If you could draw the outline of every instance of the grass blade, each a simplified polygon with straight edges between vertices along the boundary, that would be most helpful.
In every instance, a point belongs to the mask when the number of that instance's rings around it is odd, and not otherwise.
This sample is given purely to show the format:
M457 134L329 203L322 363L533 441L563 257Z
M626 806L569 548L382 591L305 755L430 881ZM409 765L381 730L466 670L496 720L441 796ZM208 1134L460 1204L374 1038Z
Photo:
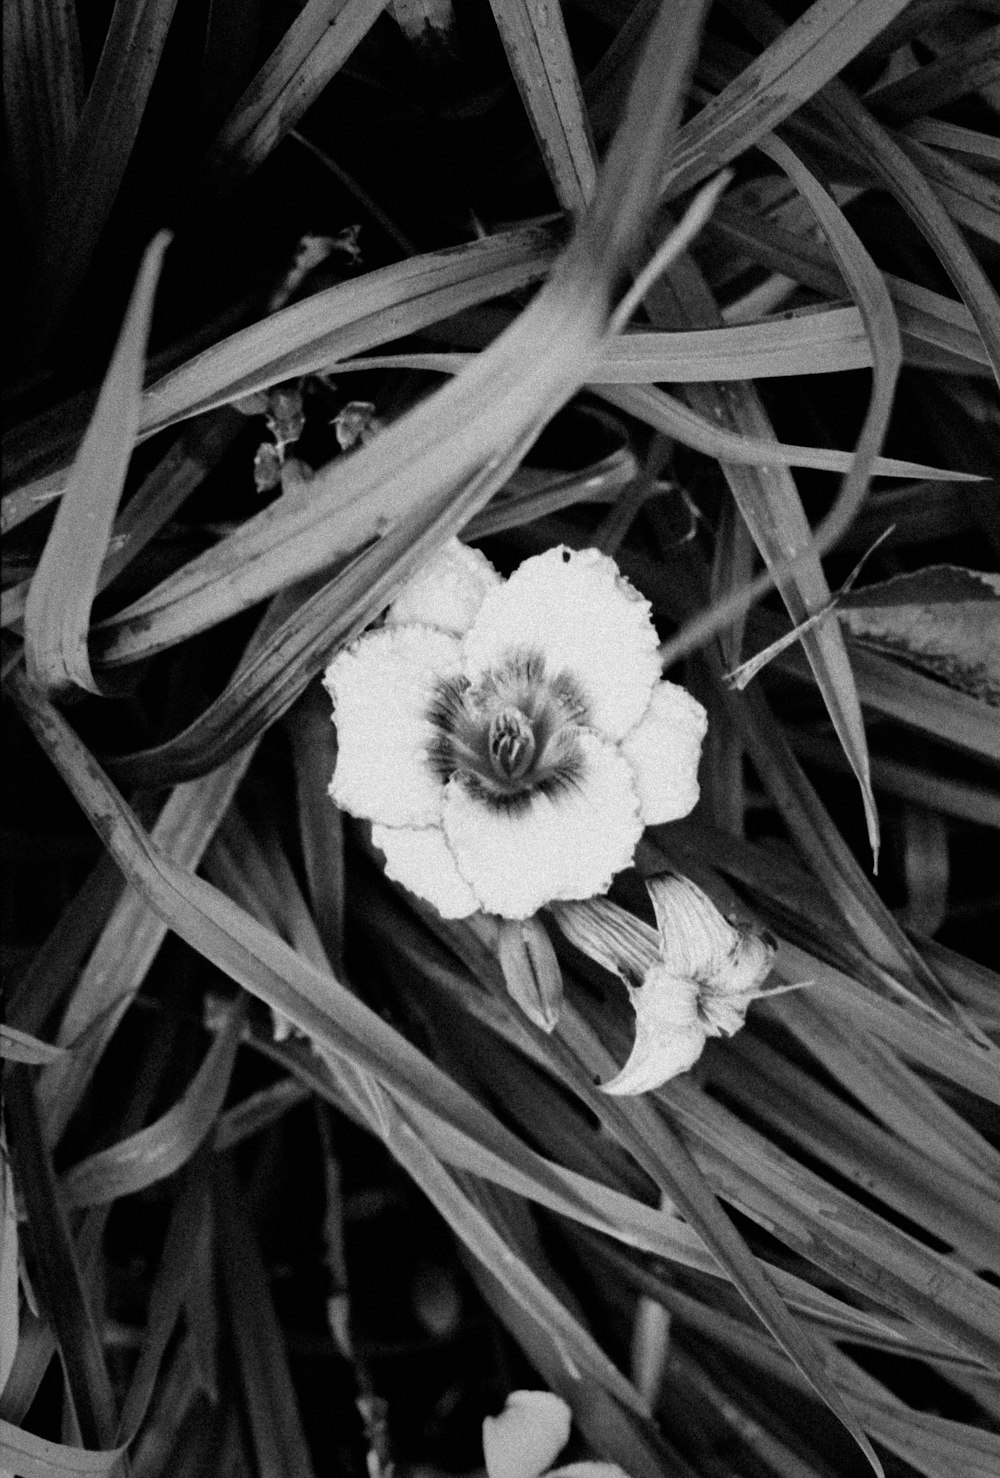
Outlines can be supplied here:
M3 10L4 68L4 92L8 123L7 135L19 200L31 224L36 224L53 189L71 145L78 122L83 94L82 60L75 8L68 0L14 0Z
M89 1289L85 1285L69 1230L65 1209L57 1187L29 1069L20 1065L9 1073L6 1087L7 1113L16 1178L27 1215L35 1275L59 1343L71 1396L85 1445L105 1448L112 1443L117 1420L113 1393Z
M908 0L882 0L877 7L860 0L836 0L832 3L814 3L792 26L774 26L769 48L680 130L661 185L666 197L673 198L716 171L751 146L822 89L904 9Z
M60 1058L64 1053L65 1049L54 1046L16 1028L0 1023L0 1059L34 1065L46 1064Z
M599 389L601 398L698 451L734 465L797 466L844 473L851 468L853 454L833 449L793 446L743 435L713 424L710 420L685 406L658 387L601 385ZM879 457L872 468L873 476L916 477L937 480L954 480L956 473L930 468L919 469L918 465L898 459ZM976 480L978 475L959 473L961 480Z
M96 73L81 114L64 168L50 200L42 231L30 294L37 316L36 331L41 345L48 342L82 283L116 197L139 128L173 16L176 0L117 0Z
M71 1117L111 1036L141 985L166 935L166 926L139 895L126 890L103 930L60 1024L60 1045L73 1045L71 1055L49 1068L38 1087L49 1134L56 1141ZM166 850L177 867L195 869L213 836L252 757L246 751L224 769L189 786L177 788L167 802L152 833L158 845Z
M259 1472L274 1478L313 1478L314 1471L301 1421L280 1327L270 1293L267 1273L236 1177L226 1161L217 1160L214 1174L216 1194L214 1204L227 1309L246 1412Z
M459 486L482 476L481 502L490 495L490 466L523 451L545 422L586 379L586 370L608 327L611 296L648 215L664 149L669 143L678 107L676 60L692 47L700 10L685 15L687 30L679 43L676 25L670 47L658 47L668 23L662 16L647 45L624 123L613 144L592 207L574 239L533 303L487 351L445 388L400 419L345 463L335 462L302 495L288 494L273 511L249 522L208 559L197 560L151 599L156 622L150 623L150 599L117 617L118 632L107 655L123 655L130 635L150 644L150 626L163 644L188 635L321 568L336 556L336 524L324 510L339 495L357 503L381 499L398 519L443 501L440 518L445 522ZM471 498L459 526L479 505ZM524 364L533 366L530 378L524 379Z
M19 1338L19 1281L18 1264L19 1252L18 1221L13 1178L4 1130L0 1124L0 1392L5 1388L13 1366Z
M244 1020L241 1001L227 1013L226 1021L182 1098L151 1125L77 1163L64 1174L60 1188L67 1205L83 1206L106 1203L135 1193L171 1175L187 1162L214 1128L227 1093Z
M359 44L384 9L385 0L308 0L272 55L243 94L222 127L210 153L206 169L214 192L222 182L231 183L254 171L297 122Z
M570 213L580 211L593 196L596 180L594 152L578 77L559 5L540 11L521 0L491 0L491 6L510 66L561 207Z
M899 202L932 247L973 317L988 352L995 376L1000 380L1000 300L986 275L919 169L914 166L905 152L873 118L845 84L836 78L811 103L840 145ZM764 0L753 0L752 30L760 29L767 37L781 31L782 23Z
M154 383L144 395L139 434L144 438L170 425L294 377L328 368L332 363L401 335L409 334L491 298L521 289L544 275L552 263L557 241L552 230L535 224L399 262L319 292L229 336Z
M626 1108L593 1090L589 1074L596 1069L606 1076L611 1060L597 1037L572 1010L565 1016L565 1035L572 1054L584 1070L571 1069L571 1086L624 1144L697 1229L746 1300L814 1390L852 1436L876 1474L882 1475L882 1467L856 1419L827 1375L815 1346L782 1301L762 1264L752 1254L720 1206L691 1153L671 1124L655 1118L651 1106L643 1100L631 1100Z
M192 1163L173 1209L155 1281L149 1299L146 1335L128 1388L119 1423L118 1440L131 1443L138 1431L152 1399L157 1375L167 1347L194 1276L199 1244L207 1227L210 1155L206 1152Z
M95 413L83 442L26 600L25 613L26 658L33 679L45 688L60 690L76 686L95 693L99 691L90 668L87 641L90 612L134 441L153 301L168 235L162 232L147 248L112 361L104 382Z
M865 97L865 103L880 120L899 125L934 111L980 87L995 83L1000 76L1000 26L992 26L965 42L952 47L947 53L893 81L879 86Z
M0 1471L9 1471L19 1478L106 1478L113 1473L125 1453L125 1447L101 1450L90 1450L57 1443L34 1435L0 1418Z

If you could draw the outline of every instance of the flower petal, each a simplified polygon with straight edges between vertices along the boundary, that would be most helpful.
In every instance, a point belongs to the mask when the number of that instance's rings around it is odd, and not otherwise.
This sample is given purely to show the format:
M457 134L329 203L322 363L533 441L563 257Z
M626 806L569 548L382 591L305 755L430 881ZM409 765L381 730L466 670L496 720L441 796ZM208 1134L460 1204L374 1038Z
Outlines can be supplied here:
M636 1013L636 1037L629 1057L617 1076L600 1086L602 1091L614 1095L631 1095L650 1091L690 1068L702 1053L707 1034L698 1012L698 987L694 981L672 974L665 966L657 965L648 971L644 985L629 994Z
M483 1446L487 1478L540 1478L569 1439L572 1414L567 1403L555 1394L545 1391L518 1390L511 1393L502 1412L496 1417L487 1417L483 1423Z
M549 678L568 673L577 683L589 705L588 723L607 738L619 739L637 724L648 706L650 694L659 676L658 639L650 617L650 605L620 573L613 560L593 548L577 552L559 546L523 562L506 583L488 594L465 640L466 673L473 678L498 665L513 652L526 651L542 654Z
M707 712L683 687L663 680L654 687L648 708L639 723L622 741L621 749L634 768L644 823L649 824L671 821L687 815L694 807L699 797L698 768L702 744L707 730Z
M385 854L385 873L419 897L432 904L444 918L462 918L478 911L479 903L471 889L459 873L440 827L390 827L375 824L372 829L372 842Z
M428 751L435 732L427 715L437 683L458 674L460 645L456 638L425 626L405 626L371 631L336 656L326 671L324 682L334 702L339 754L329 793L338 806L354 815L392 825L424 825L439 821L443 784L429 762Z
M510 918L526 918L552 899L580 899L608 891L613 875L630 864L642 827L631 769L617 748L589 731L578 732L580 770L573 783L550 794L535 792L521 809L499 806L455 776L446 787L443 814L444 831L457 863L486 911Z
M472 624L488 592L503 585L503 579L480 551L453 538L406 584L387 612L386 625L425 624L462 637Z

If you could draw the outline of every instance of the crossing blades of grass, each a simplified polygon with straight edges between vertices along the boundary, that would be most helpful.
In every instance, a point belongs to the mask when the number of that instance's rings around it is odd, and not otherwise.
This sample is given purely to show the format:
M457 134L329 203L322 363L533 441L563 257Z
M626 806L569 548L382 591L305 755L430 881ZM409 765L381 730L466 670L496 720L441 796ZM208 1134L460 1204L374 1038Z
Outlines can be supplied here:
M656 1475L662 1472L663 1449L637 1393L551 1288L551 1282L539 1277L523 1254L496 1225L488 1193L470 1185L463 1193L461 1182L448 1172L424 1144L383 1089L365 1077L352 1075L339 1084L372 1129L415 1180L474 1258L494 1276L519 1313L518 1327L526 1321L545 1333L561 1368L563 1386L573 1405L581 1408L588 1386L608 1393L628 1418L617 1431L607 1429L600 1434L600 1448L608 1456L628 1462L634 1473Z
M125 477L137 426L146 346L156 285L169 236L162 232L147 249L114 355L90 424L25 603L26 658L33 678L45 688L59 690L77 686L95 693L99 691L90 669L87 641L91 609Z
M993 1287L938 1253L929 1250L783 1152L687 1080L676 1079L661 1091L677 1123L693 1136L690 1144L696 1160L717 1192L802 1255L865 1294L988 1365L996 1359L998 1297Z
M68 1122L118 1024L142 984L166 934L166 925L137 893L127 889L108 919L68 1004L60 1029L60 1045L72 1045L73 1051L44 1074L39 1087L49 1135L56 1141ZM178 787L167 801L153 831L154 841L170 855L176 867L195 869L224 814L253 754L246 750L227 766L193 785Z
M894 659L852 643L852 664L862 704L897 720L909 728L936 738L961 751L992 761L997 758L997 721L995 712L989 705L921 673ZM805 665L794 651L785 651L776 660L776 667L794 676L804 676Z
M853 453L832 449L785 445L779 442L740 434L714 424L656 386L614 386L606 384L598 387L600 397L687 446L734 465L797 466L844 473L851 468ZM879 457L872 467L872 476L921 477L931 480L977 480L977 474L956 473L935 469L918 470L916 464L893 458Z
M502 1005L548 1067L562 1080L638 1163L662 1193L695 1228L748 1303L865 1454L876 1474L883 1472L868 1441L823 1370L814 1347L777 1292L765 1266L754 1257L720 1205L682 1139L667 1121L657 1116L650 1096L618 1100L601 1093L593 1084L614 1074L616 1065L603 1040L603 1028L595 1032L574 1006L565 1008L555 1033L549 1036L524 1019L508 999L493 954L491 921L475 915L472 920L446 930L481 981L488 982Z
M815 955L783 939L776 970L783 980L814 980L822 982L836 1008L841 1025L847 1025L851 1033L869 1031L892 1047L903 1061L924 1068L989 1103L1000 1106L1000 1052L996 1047L980 1048L955 1032L935 1027L932 1022L915 1016L912 1010L857 988L857 981Z
M277 594L227 689L189 728L157 748L121 758L115 767L118 775L146 782L200 774L242 749L269 724L284 713L328 660L337 646L353 639L391 600L397 589L445 538L458 532L467 520L469 511L483 503L495 487L503 484L526 449L531 436L510 450L501 462L492 462L453 499L439 499L437 506L411 514L328 581L321 573ZM358 510L367 521L373 510Z
M109 1478L123 1457L126 1448L94 1450L53 1442L30 1433L5 1420L0 1418L0 1471L11 1472L21 1478Z
M577 1094L630 1152L696 1228L749 1304L802 1374L858 1444L876 1474L882 1474L881 1466L854 1416L826 1374L815 1346L778 1294L764 1266L755 1258L725 1213L686 1144L667 1121L656 1117L652 1104L643 1099L631 1099L624 1105L594 1090L591 1075L596 1071L606 1078L614 1071L610 1055L573 1010L566 1012L559 1030L568 1050L560 1053L559 1068Z
M662 187L668 199L676 196L731 161L817 93L905 8L907 0L887 0L875 7L862 0L837 0L813 5L793 25L774 29L771 46L680 130L664 174Z
M1000 163L1000 138L988 133L935 119L922 118L914 121L903 131L906 137L955 153L974 156L993 164Z
M191 1158L215 1125L227 1092L244 1019L241 1002L227 1012L226 1022L182 1097L156 1121L140 1131L72 1166L62 1177L62 1194L67 1204L81 1206L99 1204L133 1194L173 1174Z
M766 1005L765 1014L772 1014L873 1118L944 1171L947 1180L961 1178L986 1194L1000 1174L998 1151L928 1082L903 1062L892 1031L891 1011L880 1012L881 1025L862 1040L857 1029L858 1018L846 1004L844 983L826 966L824 990L792 993ZM789 946L784 944L783 970L790 968ZM797 962L805 962L801 951Z
M266 1268L236 1176L228 1160L218 1159L212 1173L216 1191L214 1206L227 1314L233 1342L246 1415L259 1471L278 1478L312 1478L314 1471L301 1421L281 1329L271 1296Z
M891 192L937 255L976 323L996 376L1000 379L1000 300L981 266L919 169L841 80L834 78L821 93L812 97L811 106L839 144L883 188ZM784 33L783 22L764 0L730 0L749 29L767 41Z
M749 1033L738 1033L728 1053L714 1054L709 1063L710 1079L743 1114L792 1139L801 1158L814 1157L818 1161L959 1252L969 1267L998 1271L997 1212L989 1197L958 1175L949 1175L941 1166L870 1123L867 1116L850 1108L813 1078Z
M672 118L672 97L660 87L666 63L653 43L647 48L624 126L616 138L592 208L546 285L515 323L451 383L398 420L349 459L332 463L300 492L292 492L118 618L106 657L117 661L156 642L166 646L251 605L282 586L320 569L338 554L343 501L374 506L377 500L401 522L408 516L417 521L407 540L413 547L416 530L427 539L435 515L443 524L433 546L450 531L445 524L463 485L464 523L496 488L489 469L523 453L543 425L583 382L608 325L610 297L651 203L651 190Z
M839 268L856 299L871 347L873 372L871 401L855 451L855 458L816 542L819 548L830 547L845 530L863 501L889 422L902 355L898 326L889 294L867 251L836 205L788 147L777 140L762 145L794 183L817 217ZM801 639L842 746L861 787L870 844L877 868L879 844L879 823L872 790L868 753L855 685L842 639L831 640L829 631L821 627ZM785 560L794 557L800 531L790 528L782 538L780 527L777 550L763 555L773 569L775 552ZM806 597L799 614L782 592L794 621L812 614L822 606L821 590L801 592Z
M835 300L841 296L845 287L827 248L783 226L776 217L741 207L732 191L714 213L706 234L735 243L757 262ZM890 273L882 273L896 311L906 350L918 345L932 345L969 363L989 371L989 359L971 315L962 303Z
M150 839L57 712L21 678L13 679L12 689L27 720L65 777L122 870L149 907L195 949L307 1035L356 1063L475 1142L478 1152L516 1165L565 1207L574 1206L585 1221L593 1222L589 1182L586 1196L558 1168L529 1152L470 1096L330 975L303 957L214 888L177 865ZM660 1246L663 1237L647 1223L642 1239L655 1235ZM620 1224L617 1211L610 1226Z
M961 163L936 148L905 136L897 136L895 140L918 168L952 218L994 244L1000 243L1000 186L985 174L971 167L969 161Z
M152 1398L160 1366L195 1273L199 1245L207 1229L211 1159L207 1149L192 1161L173 1206L170 1222L149 1300L145 1336L121 1412L117 1441L131 1443L139 1430Z
M64 1055L64 1049L54 1046L16 1028L0 1023L0 1060L36 1065L40 1065L51 1062Z
M947 53L893 81L880 85L866 96L865 103L878 118L892 124L904 123L923 114L931 113L978 88L995 82L1000 76L1000 26L991 26L966 42L952 47Z
M539 1163L536 1156L525 1154L515 1139L506 1138L506 1155L497 1152L502 1140L486 1143L413 1098L406 1104L406 1116L417 1124L427 1145L450 1165L487 1178L497 1184L563 1213L643 1246L653 1243L663 1257L715 1273L719 1271L698 1236L667 1210L656 1210L584 1176L558 1167ZM232 894L260 920L274 923L304 957L320 969L327 967L322 944L286 861L274 874L276 856L272 839L267 858L251 836L242 835L226 884L237 884ZM310 1060L292 1054L286 1059L294 1074L327 1096L329 1085Z
M169 521L231 445L243 423L239 415L224 409L210 414L197 421L181 435L131 497L123 511L115 521L96 583L96 592L103 590L126 569ZM22 621L31 581L26 580L18 585L5 588L0 595L1 620L4 627L16 628ZM57 495L63 496L66 483Z
M105 1360L91 1290L86 1286L71 1238L64 1205L58 1190L29 1069L19 1065L7 1075L6 1108L16 1182L29 1220L34 1273L50 1321L55 1329L67 1377L68 1392L85 1446L95 1448L111 1446L117 1421L113 1391Z
M557 1329L537 1308L517 1298L497 1273L496 1263L466 1254L462 1260L490 1307L512 1333L541 1377L546 1388L560 1394L573 1410L574 1423L596 1453L618 1460L609 1470L615 1474L626 1470L617 1464L627 1464L629 1474L669 1474L671 1478L694 1478L688 1463L668 1444L647 1416L636 1412L615 1389L579 1363ZM486 1216L521 1263L564 1305L572 1297L547 1255L527 1209L501 1193L464 1175L455 1178L470 1202ZM576 1341L586 1349L592 1340L579 1314L576 1321L584 1336ZM599 1474L605 1465L595 1464Z
M284 308L222 340L154 383L144 395L139 434L145 437L171 424L249 395L272 384L329 367L335 360L359 353L387 340L411 334L485 300L521 289L543 276L551 265L557 245L556 231L543 225L527 225L455 247L410 258L334 286Z
M98 67L82 110L65 162L48 204L29 291L39 345L46 344L81 285L113 205L135 141L175 9L176 0L143 0L137 4L119 0L113 11Z

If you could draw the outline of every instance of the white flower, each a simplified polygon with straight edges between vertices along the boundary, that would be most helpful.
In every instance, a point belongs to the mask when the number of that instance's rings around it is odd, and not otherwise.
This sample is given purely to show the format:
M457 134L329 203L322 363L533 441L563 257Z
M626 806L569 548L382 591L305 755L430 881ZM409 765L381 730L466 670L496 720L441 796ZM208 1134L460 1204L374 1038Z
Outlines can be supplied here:
M519 1390L512 1392L499 1416L485 1419L483 1425L483 1446L487 1478L552 1478L628 1478L617 1464L585 1461L553 1469L548 1467L569 1439L572 1412L566 1402L556 1395L545 1391Z
M602 1086L603 1091L619 1095L644 1093L690 1069L700 1056L709 1036L732 1035L743 1026L749 1004L761 994L777 950L769 935L731 925L702 890L687 878L665 874L646 880L657 921L656 931L608 900L596 899L581 905L559 905L552 909L562 931L577 947L625 981L636 1016L636 1036L630 1056L618 1074Z
M448 917L465 917L479 910L519 920L553 899L584 899L607 890L614 874L629 865L644 825L686 816L698 799L697 766L707 721L704 710L684 689L662 680L649 605L600 551L557 548L527 560L504 582L482 554L453 540L398 597L381 628L366 633L334 659L325 673L338 731L338 761L329 793L340 808L373 822L373 842L385 853L387 873Z

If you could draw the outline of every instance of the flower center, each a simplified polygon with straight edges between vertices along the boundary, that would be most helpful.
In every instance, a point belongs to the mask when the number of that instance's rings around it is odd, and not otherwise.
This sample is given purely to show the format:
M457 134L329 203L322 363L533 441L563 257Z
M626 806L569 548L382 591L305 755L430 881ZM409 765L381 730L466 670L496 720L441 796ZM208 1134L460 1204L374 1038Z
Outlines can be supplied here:
M553 794L576 781L579 773L578 731L588 723L589 709L576 681L567 674L547 675L543 656L535 651L516 650L472 682L462 677L443 683L437 688L427 716L434 731L427 758L445 782L454 776L491 807L511 810L527 805L536 793Z
M518 708L508 707L495 714L490 723L488 739L489 756L494 771L502 779L511 781L521 779L530 768L534 759L536 747L535 738L531 725Z

